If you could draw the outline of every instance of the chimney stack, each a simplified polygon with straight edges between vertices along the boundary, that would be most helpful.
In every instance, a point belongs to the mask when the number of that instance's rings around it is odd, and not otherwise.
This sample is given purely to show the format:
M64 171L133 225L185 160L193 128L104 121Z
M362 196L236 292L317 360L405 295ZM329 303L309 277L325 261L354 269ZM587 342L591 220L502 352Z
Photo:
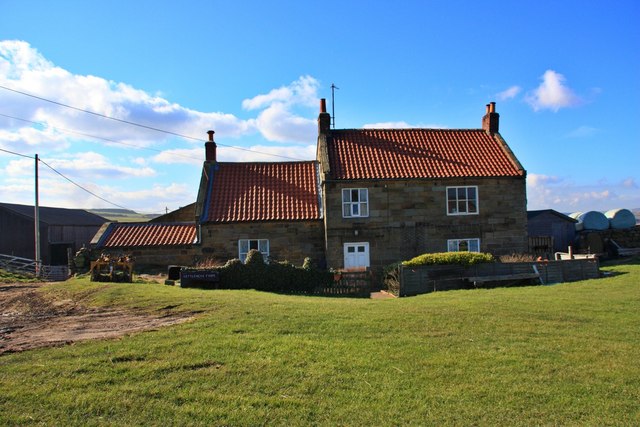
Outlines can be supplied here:
M331 120L331 116L326 110L326 98L322 98L320 101L320 112L318 118L318 134L325 134L329 132L330 128Z
M208 140L205 144L205 161L210 162L216 162L216 151L217 147L214 140L214 135L215 131L214 130L207 131L208 136Z
M491 134L498 133L499 131L499 114L495 112L495 102L491 102L486 105L486 113L482 119L482 129Z

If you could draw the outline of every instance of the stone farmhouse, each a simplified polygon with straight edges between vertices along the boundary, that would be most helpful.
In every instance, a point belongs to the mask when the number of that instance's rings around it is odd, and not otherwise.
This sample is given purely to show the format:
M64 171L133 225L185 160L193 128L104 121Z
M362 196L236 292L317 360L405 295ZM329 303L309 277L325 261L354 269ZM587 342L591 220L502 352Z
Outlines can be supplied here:
M495 110L495 103L488 104L479 129L332 129L325 99L321 99L318 119L317 157L315 161L235 163L217 161L214 132L210 131L205 147L205 159L195 209L195 221L190 223L191 234L185 240L165 238L166 244L136 246L136 239L128 241L128 249L137 249L140 254L156 249L166 254L174 251L183 262L187 255L194 260L211 259L221 263L232 258L244 259L249 249L257 249L270 258L300 264L309 256L321 267L340 269L370 268L378 273L385 265L427 252L462 251L483 251L496 255L525 252L527 248L526 172L499 132L499 115ZM177 223L156 224L154 233L171 234ZM109 236L102 235L93 240L109 241ZM167 257L165 265L178 263ZM121 227L112 223L110 233Z

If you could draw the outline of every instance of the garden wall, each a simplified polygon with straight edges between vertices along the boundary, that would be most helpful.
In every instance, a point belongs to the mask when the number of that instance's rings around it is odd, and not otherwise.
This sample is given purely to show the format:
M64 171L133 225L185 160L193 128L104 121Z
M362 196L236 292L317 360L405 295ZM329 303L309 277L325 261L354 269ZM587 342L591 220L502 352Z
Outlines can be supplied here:
M478 286L483 287L489 287L528 283L539 283L548 284L582 280L600 277L598 258L583 259L542 262L504 263L485 263L467 267L456 265L432 265L416 267L410 267L400 266L399 279L400 283L399 296L411 296L436 291L463 289L470 289ZM537 272L538 278L532 277Z

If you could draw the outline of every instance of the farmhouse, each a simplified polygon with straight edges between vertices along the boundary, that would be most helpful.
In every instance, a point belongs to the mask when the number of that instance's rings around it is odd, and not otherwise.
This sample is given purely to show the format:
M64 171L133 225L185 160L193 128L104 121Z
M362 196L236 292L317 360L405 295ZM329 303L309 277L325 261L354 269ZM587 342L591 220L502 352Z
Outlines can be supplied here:
M488 104L479 129L332 129L325 99L321 99L318 119L317 158L313 161L283 162L218 162L214 131L209 131L197 200L176 215L166 217L165 222L156 222L154 226L112 225L104 228L93 240L97 247L114 251L127 249L163 265L211 260L219 264L233 258L244 260L249 250L258 249L265 257L300 264L308 256L321 267L341 269L371 269L378 273L385 265L427 252L460 251L483 251L499 255L527 251L526 172L499 132L499 116L493 103ZM190 231L181 238L173 238L180 223ZM183 222L190 214L194 220Z
M370 267L376 271L387 264L428 252L461 251L483 251L499 255L526 251L527 233L525 171L499 133L499 115L495 111L495 103L488 104L481 129L330 129L330 117L322 100L318 124L319 131L317 156L320 163L326 258L328 265L347 268Z
M206 155L196 208L196 220L199 226L198 247L203 257L210 257L220 261L234 257L243 259L250 248L260 250L265 256L300 263L307 255L323 266L348 269L371 268L377 272L387 264L426 252L459 251L484 251L500 254L525 251L527 247L525 171L499 133L499 119L494 103L489 104L480 129L332 129L324 98L318 119L317 162L247 163L225 163L216 161L216 147L212 130L205 146Z

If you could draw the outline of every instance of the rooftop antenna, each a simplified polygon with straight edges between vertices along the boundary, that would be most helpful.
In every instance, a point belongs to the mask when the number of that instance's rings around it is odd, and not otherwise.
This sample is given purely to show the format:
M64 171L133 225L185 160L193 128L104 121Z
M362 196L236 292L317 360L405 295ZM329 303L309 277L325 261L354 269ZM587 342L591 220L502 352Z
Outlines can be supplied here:
M332 98L332 118L331 116L332 122L332 128L335 129L335 120L334 95L335 89L339 89L333 82L331 86Z

